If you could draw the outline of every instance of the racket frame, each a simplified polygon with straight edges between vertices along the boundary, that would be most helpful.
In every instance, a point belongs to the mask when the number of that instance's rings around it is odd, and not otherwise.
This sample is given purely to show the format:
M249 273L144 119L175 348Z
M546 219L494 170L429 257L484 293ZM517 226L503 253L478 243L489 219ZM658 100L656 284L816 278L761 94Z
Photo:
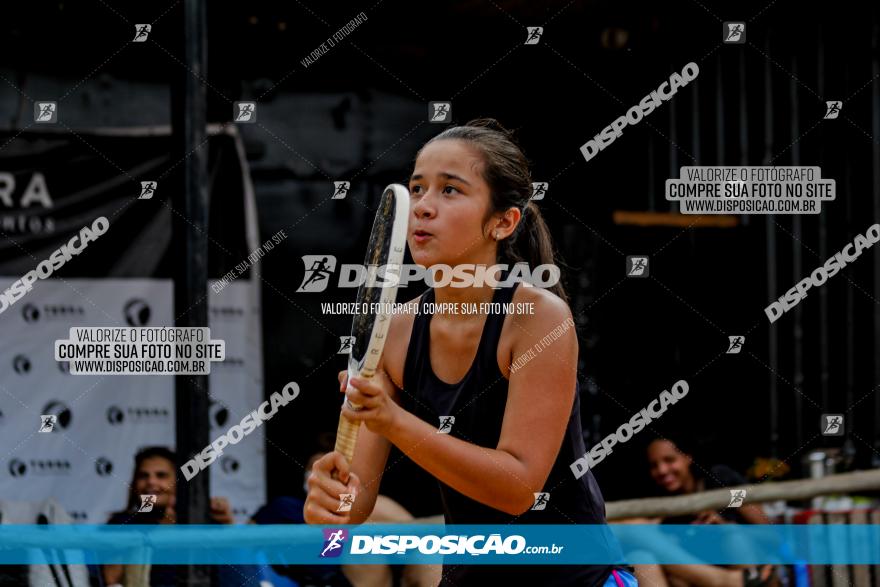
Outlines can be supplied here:
M410 197L408 189L400 184L390 184L383 191L383 199L389 189L393 192L395 211L392 227L385 275L397 275L396 283L382 287L379 299L380 309L376 316L363 357L360 361L352 355L349 356L347 371L348 381L355 377L368 380L374 377L381 358L391 320L391 314L380 311L396 301L400 273L405 253L409 219ZM352 421L340 414L335 446L335 451L340 452L350 465L353 459L360 423ZM345 403L352 409L357 411L361 407L349 401L346 394ZM354 388L347 384L346 393ZM364 260L370 260L370 250Z

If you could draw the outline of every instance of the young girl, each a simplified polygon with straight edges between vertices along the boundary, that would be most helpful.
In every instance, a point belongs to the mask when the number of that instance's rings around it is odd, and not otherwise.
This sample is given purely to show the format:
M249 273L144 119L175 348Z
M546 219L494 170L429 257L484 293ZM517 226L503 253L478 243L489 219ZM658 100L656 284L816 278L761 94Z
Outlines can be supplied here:
M177 471L175 453L164 447L155 446L143 449L136 455L132 481L129 486L129 494L126 509L115 513L108 519L108 524L175 524L176 476ZM170 587L176 584L176 567L168 565L152 565L150 569L149 586L154 587ZM235 523L228 499L221 497L211 497L211 517L216 523L229 524ZM104 584L109 587L126 582L125 571L134 567L119 565L104 565L102 569ZM141 511L141 495L155 495L155 500L150 511Z
M409 304L477 304L490 302L532 304L533 313L487 315L410 313L394 314L378 374L369 382L353 378L347 399L364 407L359 412L343 406L343 416L363 423L351 466L337 451L326 455L313 465L304 515L308 524L361 524L372 510L392 443L439 481L446 524L605 524L603 499L591 472L576 479L569 465L586 452L582 437L577 379L578 346L565 293L560 283L547 290L515 283L508 287L433 287ZM407 241L414 261L421 266L472 264L489 267L497 263L528 262L530 267L554 263L551 236L537 206L530 201L532 189L527 160L506 131L494 121L484 119L448 129L426 143L418 153L409 186L412 199ZM631 574L610 565L532 566L445 565L441 585L462 587L498 581L502 584L594 586L636 584ZM356 494L351 512L337 513L341 493ZM451 430L438 433L442 418L454 415ZM555 330L563 333L545 348L539 342ZM345 372L340 373L341 390L346 390Z

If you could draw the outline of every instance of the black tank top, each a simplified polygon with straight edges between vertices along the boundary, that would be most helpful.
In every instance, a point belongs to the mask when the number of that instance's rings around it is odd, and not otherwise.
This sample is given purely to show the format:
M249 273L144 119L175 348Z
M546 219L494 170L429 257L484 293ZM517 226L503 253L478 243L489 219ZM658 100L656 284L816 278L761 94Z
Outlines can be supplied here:
M508 381L499 369L496 356L505 313L488 313L474 362L460 382L451 385L439 379L432 370L429 351L431 315L426 312L425 304L434 303L434 290L429 288L420 298L421 310L415 317L404 368L404 389L402 406L436 428L441 424L440 416L455 416L450 434L471 443L495 449L499 441L508 390ZM586 452L582 434L578 388L576 383L574 402L566 431L555 463L542 491L551 493L544 510L530 510L519 516L511 515L478 502L438 481L446 524L605 524L604 500L591 471L576 480L569 465ZM518 584L552 586L601 586L611 573L612 565L508 565L444 565L441 586L459 587L494 584ZM518 283L509 287L496 289L492 302L510 303Z

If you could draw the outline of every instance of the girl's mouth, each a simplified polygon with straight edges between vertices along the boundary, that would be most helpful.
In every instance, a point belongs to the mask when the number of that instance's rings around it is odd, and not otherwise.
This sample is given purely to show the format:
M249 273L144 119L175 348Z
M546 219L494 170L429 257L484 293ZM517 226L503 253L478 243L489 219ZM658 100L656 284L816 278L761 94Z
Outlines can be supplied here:
M433 236L432 234L422 230L417 230L413 232L413 236L414 240L418 243L422 243L426 241Z

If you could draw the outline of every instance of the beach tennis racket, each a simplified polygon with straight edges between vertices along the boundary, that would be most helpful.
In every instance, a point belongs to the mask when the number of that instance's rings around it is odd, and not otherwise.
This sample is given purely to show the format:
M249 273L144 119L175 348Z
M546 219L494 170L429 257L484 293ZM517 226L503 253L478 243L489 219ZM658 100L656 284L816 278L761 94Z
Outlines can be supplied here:
M355 377L368 380L374 376L384 347L391 319L390 306L395 303L398 279L391 279L392 274L399 277L405 251L410 201L410 195L407 188L399 184L390 184L383 192L373 225L363 266L368 269L372 266L386 267L381 283L370 284L369 278L359 287L356 301L358 310L353 319L351 334L353 341L347 369L348 381ZM353 459L360 423L348 420L344 415L340 415L335 447L350 464ZM359 406L348 402L347 395L345 400L350 408L357 410ZM374 307L378 311L370 311Z

